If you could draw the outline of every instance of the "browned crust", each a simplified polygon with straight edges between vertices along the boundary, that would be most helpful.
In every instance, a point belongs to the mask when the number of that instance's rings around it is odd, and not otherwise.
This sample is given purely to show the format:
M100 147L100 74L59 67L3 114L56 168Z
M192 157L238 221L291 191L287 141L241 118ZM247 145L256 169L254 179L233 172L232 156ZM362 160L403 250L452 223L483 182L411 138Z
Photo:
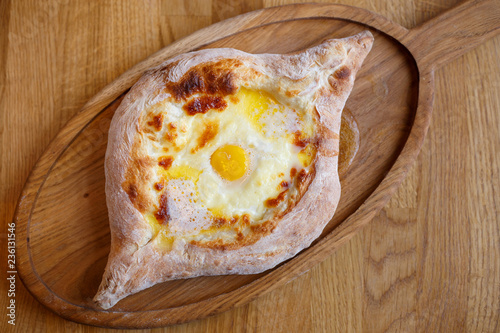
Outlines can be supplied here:
M130 201L138 211L142 213L146 211L151 202L143 188L142 184L150 183L151 176L149 171L153 163L152 158L137 155L134 157L130 158L129 165L126 171L123 183L122 184L122 188L127 194ZM134 146L139 146L140 142L136 142Z
M329 40L318 46L294 55L253 55L230 49L205 50L181 55L146 73L130 91L115 114L111 125L106 160L106 189L112 238L111 250L102 283L94 300L103 308L110 308L121 298L163 281L205 275L238 274L251 274L264 271L293 256L317 238L334 213L340 196L340 185L337 172L340 123L341 111L353 84L355 75L372 44L373 38L368 31L343 40ZM293 203L281 214L255 226L243 222L235 238L235 244L244 241L249 245L231 248L230 244L214 243L207 247L175 240L170 251L166 253L158 250L150 240L155 236L138 208L137 200L151 203L144 186L152 187L147 165L134 164L134 160L150 163L139 149L133 147L141 140L140 117L145 108L165 98L186 102L195 94L201 93L213 96L232 95L240 85L267 90L276 95L285 96L292 107L306 99L317 114L316 156L310 173L295 170L294 175L299 185L297 193L290 196ZM251 231L245 236L246 228ZM141 263L149 263L146 268ZM258 237L253 243L252 237Z
M223 96L233 94L237 89L235 82L234 74L233 70L243 65L239 59L230 59L226 58L214 62L206 63L202 63L192 67L176 82L166 81L165 90L177 101L185 100L194 94L199 93L199 94L218 95Z
M167 203L168 198L166 193L163 193L160 197L160 204L154 215L157 221L161 224L166 224L168 223L170 219L170 215L169 211L168 202Z
M153 116L152 120L147 123L148 125L153 127L156 131L160 131L162 129L163 121L163 114L161 114Z
M193 148L191 152L194 153L200 149L201 149L207 145L210 141L214 139L217 134L219 130L219 126L218 123L214 122L208 122L204 124L205 126L203 131L200 136L197 140L197 146Z
M158 161L158 165L162 167L163 169L168 170L172 165L174 161L174 158L171 156L161 156Z
M209 96L205 95L200 97L194 98L184 105L183 108L187 114L192 116L198 114L204 114L213 109L220 111L224 110L227 106L226 101L220 96Z

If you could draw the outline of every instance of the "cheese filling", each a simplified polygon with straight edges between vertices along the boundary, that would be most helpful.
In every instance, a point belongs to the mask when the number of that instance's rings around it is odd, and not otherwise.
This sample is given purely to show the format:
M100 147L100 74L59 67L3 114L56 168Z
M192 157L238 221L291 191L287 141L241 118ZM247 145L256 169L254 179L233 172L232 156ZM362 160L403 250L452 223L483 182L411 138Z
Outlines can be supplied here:
M161 187L151 186L151 192L159 203L144 215L151 227L156 241L165 248L171 247L175 237L188 239L220 238L230 242L245 236L249 227L261 224L274 213L286 210L289 199L297 192L297 176L301 170L308 172L316 154L314 142L310 142L314 128L313 117L305 111L295 110L281 103L268 92L241 87L236 93L218 100L218 105L227 105L224 109L197 108L205 112L193 113L193 107L187 111L183 104L166 100L150 107L143 123L150 128L147 137L148 154L158 161L154 183L162 183ZM207 100L203 96L193 95L184 105L199 105L197 101ZM168 221L155 218L161 210L168 211Z

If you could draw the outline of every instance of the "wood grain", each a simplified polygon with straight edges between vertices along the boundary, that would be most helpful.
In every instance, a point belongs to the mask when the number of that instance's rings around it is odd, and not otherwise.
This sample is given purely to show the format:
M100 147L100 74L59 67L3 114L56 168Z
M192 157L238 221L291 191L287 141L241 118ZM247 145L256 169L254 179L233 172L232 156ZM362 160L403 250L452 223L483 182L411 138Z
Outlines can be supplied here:
M164 331L217 331L238 328L255 331L296 331L298 327L306 331L360 331L498 331L499 303L498 195L495 191L499 184L498 133L499 41L497 37L436 72L437 86L433 125L417 165L391 202L373 223L325 262L291 283L247 305L205 320L170 328ZM170 3L142 5L90 4L85 3L68 6L66 1L55 1L49 5L21 2L2 2L2 26L8 26L3 35L1 107L2 111L1 146L3 160L1 172L3 221L11 220L17 196L30 168L61 126L94 94L119 74L163 45L217 19L214 8L223 8L214 1L210 7ZM22 332L36 326L42 331L89 331L97 330L65 321L44 309L27 294L18 280L16 298L18 306L17 329ZM452 4L445 2L408 2L407 6L397 7L385 2L360 3L356 5L376 11L410 27L434 16ZM235 4L232 11L245 10L244 6ZM2 257L7 247L2 242ZM144 15L149 10L158 15ZM1 298L2 307L9 300Z

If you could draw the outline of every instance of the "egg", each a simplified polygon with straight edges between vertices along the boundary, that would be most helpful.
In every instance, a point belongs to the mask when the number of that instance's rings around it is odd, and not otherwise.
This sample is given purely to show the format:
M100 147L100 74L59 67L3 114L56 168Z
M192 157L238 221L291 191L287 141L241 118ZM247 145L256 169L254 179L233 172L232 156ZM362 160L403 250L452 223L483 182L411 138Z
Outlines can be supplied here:
M287 200L295 193L288 189L293 186L297 171L308 168L315 154L314 145L307 143L314 130L311 116L295 109L280 101L269 92L240 86L236 93L223 97L211 97L197 94L183 104L167 100L151 106L142 126L153 128L145 132L148 154L158 162L155 174L156 178L150 192L158 204L147 213L147 220L157 236L154 240L165 247L171 246L173 236L195 239L215 233L224 238L233 237L246 225L257 225L262 222L270 211L285 210ZM155 212L161 210L162 196L166 197L164 204L168 206L169 222L164 224Z

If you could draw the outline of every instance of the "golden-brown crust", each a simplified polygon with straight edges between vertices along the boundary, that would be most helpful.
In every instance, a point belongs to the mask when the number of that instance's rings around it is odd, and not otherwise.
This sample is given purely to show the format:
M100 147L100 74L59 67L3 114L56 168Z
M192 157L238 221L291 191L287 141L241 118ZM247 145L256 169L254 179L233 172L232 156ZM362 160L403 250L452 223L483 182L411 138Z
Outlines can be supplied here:
M340 196L340 185L337 172L340 123L341 112L353 84L355 75L374 40L368 31L343 40L329 40L318 46L293 55L253 55L230 49L205 50L181 55L146 73L129 92L116 112L111 125L106 160L106 190L112 238L111 250L102 283L94 299L102 308L110 308L123 297L167 280L205 275L238 274L251 274L264 271L293 256L316 239L333 215ZM147 152L138 148L146 131L141 127L143 110L166 99L176 103L198 103L192 110L199 111L218 109L217 97L232 96L239 86L266 90L281 98L293 107L313 110L316 120L316 129L313 139L297 137L298 147L314 145L316 153L308 171L293 169L289 173L295 182L282 187L289 200L277 197L271 206L283 207L255 226L245 215L234 219L214 221L212 227L218 230L227 227L235 228L234 239L224 241L216 237L209 241L174 239L167 253L157 248L151 240L156 236L141 212L155 207L158 219L166 223L171 217L166 204L167 198L163 185L157 186L150 165L157 165L158 161L148 159ZM159 191L166 205L156 204L150 194ZM173 140L177 129L172 125L165 129L167 138ZM147 125L153 130L161 129L152 117ZM200 101L192 102L201 95L210 97L205 104ZM140 266L141 262L148 262L148 267Z
M213 109L220 111L224 110L227 106L226 101L220 96L209 96L205 95L200 97L194 98L183 106L183 108L187 114L192 116L200 113L204 114Z
M177 81L167 81L165 89L177 101L186 100L192 95L197 94L220 95L212 98L219 98L217 102L221 103L220 96L233 94L237 89L233 70L241 66L242 62L237 59L224 58L214 62L202 63L192 67Z
M126 192L130 201L140 212L144 212L150 204L145 191L142 190L142 184L150 183L151 176L149 171L153 163L152 159L148 157L137 156L131 158L122 185L123 190ZM137 142L135 146L139 145Z
M193 148L191 152L194 153L200 149L206 146L210 141L214 139L217 134L219 127L219 125L215 122L206 122L204 125L204 129L200 136L197 140L197 146Z

